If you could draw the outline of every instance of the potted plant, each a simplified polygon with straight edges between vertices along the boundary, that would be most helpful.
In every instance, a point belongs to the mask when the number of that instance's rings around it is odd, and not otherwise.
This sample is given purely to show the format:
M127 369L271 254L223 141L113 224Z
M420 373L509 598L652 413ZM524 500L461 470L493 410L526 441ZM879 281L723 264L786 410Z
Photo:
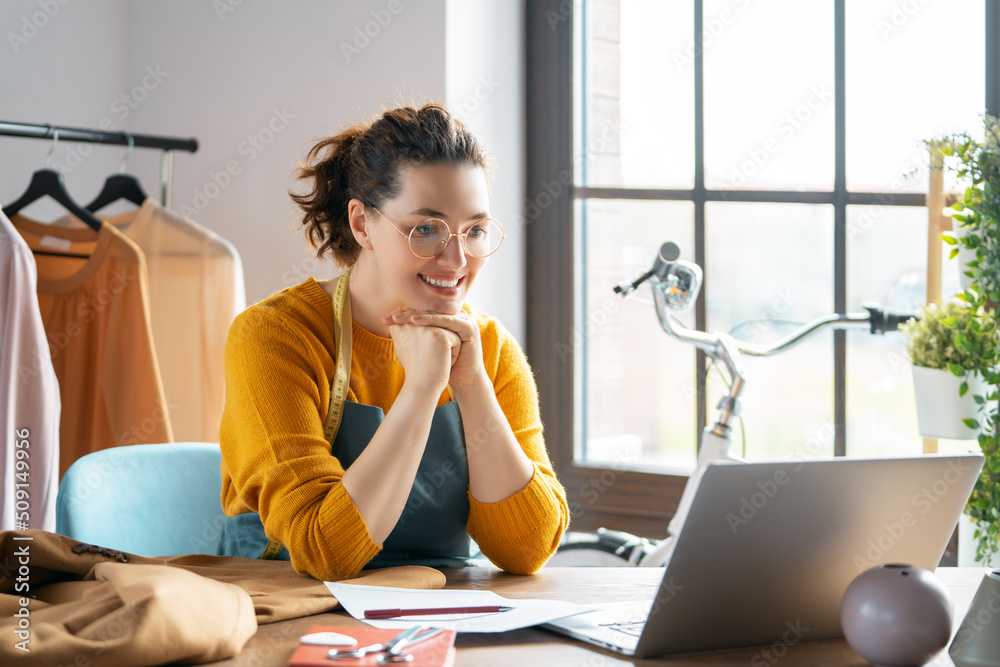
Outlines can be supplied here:
M946 304L934 303L922 307L919 319L911 319L900 327L906 341L906 350L912 366L919 432L926 438L973 439L978 437L980 429L969 420L976 420L980 413L975 397L984 392L983 379L976 371L979 360L976 352L987 345L993 323L991 316L972 317L960 302L954 301Z
M995 321L997 305L1000 301L1000 125L997 118L985 115L982 140L965 133L947 136L936 145L945 157L945 166L969 183L960 200L951 207L957 212L952 217L959 226L960 238L950 234L941 235L945 242L953 245L952 258L958 256L959 246L974 253L974 258L964 268L970 284L957 297L967 318L964 328L956 318L954 342L956 346L972 354L976 360L974 370L984 379L984 388L973 395L979 409L976 417L966 418L965 425L979 430L978 442L985 457L985 464L966 508L974 523L978 559L989 562L1000 550L1000 447L998 443L998 415L1000 411L1000 371L998 367L998 336Z

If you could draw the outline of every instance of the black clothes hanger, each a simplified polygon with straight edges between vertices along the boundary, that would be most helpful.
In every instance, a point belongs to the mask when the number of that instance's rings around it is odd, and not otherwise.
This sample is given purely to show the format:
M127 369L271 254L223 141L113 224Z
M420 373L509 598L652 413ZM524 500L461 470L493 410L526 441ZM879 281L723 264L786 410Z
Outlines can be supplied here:
M93 213L116 201L124 199L140 207L147 197L138 180L134 176L127 174L115 174L108 177L104 184L103 189L96 198L84 208Z
M42 255L62 257L67 257L76 258L87 259L91 256L88 254L73 253L53 252L33 249L32 253L36 255Z
M18 200L2 208L9 215L14 215L28 205L48 195L71 213L96 231L100 231L102 222L89 211L79 206L72 198L66 189L62 174L49 168L52 153L58 140L58 131L55 131L53 147L46 159L46 167L34 173L27 189Z
M125 133L129 142L129 147L121 163L118 174L111 175L107 178L101 191L96 198L85 207L89 212L95 212L118 200L124 199L140 207L147 197L139 181L133 176L125 173L125 163L133 150L134 146L131 135Z
M71 198L66 189L62 175L58 172L50 169L41 169L34 173L26 191L19 199L3 208L8 215L14 215L28 205L45 196L49 196L97 232L101 229L102 222L89 211L81 207Z

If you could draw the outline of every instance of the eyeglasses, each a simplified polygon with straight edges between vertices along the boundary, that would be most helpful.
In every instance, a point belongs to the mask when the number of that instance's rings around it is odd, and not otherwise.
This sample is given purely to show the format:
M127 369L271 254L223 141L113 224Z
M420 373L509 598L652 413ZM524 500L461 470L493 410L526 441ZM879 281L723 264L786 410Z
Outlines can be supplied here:
M459 237L464 251L471 257L484 258L496 252L505 238L503 227L498 221L488 218L476 220L472 227L461 233L452 233L449 226L443 220L432 218L426 219L412 228L408 234L376 208L372 206L375 211L387 221L401 234L407 238L411 252L419 258L428 259L438 257L445 251L453 237Z

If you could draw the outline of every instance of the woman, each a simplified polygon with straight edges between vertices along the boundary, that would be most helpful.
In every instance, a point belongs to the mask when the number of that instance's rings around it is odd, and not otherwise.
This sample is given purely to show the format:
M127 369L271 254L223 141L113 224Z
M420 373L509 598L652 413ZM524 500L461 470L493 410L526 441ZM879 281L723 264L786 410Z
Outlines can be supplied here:
M476 278L503 239L502 226L490 218L485 153L477 139L440 104L391 109L369 124L353 126L313 147L298 174L308 185L305 193L292 196L304 212L303 225L320 258L328 251L348 270L338 279L322 282L311 279L273 295L241 313L230 329L226 353L226 400L221 429L224 523L221 552L238 556L290 559L295 569L323 580L350 579L363 568L403 564L462 565L472 563L470 536L490 561L512 573L533 573L555 550L568 521L565 493L553 474L544 445L533 376L518 343L498 322L463 303Z

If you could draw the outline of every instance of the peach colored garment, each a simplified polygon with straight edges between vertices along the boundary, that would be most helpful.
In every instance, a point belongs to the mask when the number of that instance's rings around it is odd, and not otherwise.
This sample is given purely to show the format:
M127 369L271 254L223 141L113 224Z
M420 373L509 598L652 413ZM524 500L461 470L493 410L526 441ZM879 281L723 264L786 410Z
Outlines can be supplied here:
M48 338L51 357L60 386L62 413L60 428L60 477L74 460L88 453L118 445L170 442L174 441L150 328L146 265L140 248L110 225L103 225L101 231L55 227L14 215L9 219L31 249L90 254L84 259L35 255L38 274L37 291L41 316Z
M139 209L113 216L100 216L104 221L112 224L140 247L145 257L148 271L152 331L175 439L179 441L218 442L224 400L224 359L226 338L232 321L245 307L245 291L241 259L232 244L208 229L177 216L162 207L153 199L147 198Z
M0 459L0 530L27 528L55 529L55 508L59 477L59 441L60 401L59 386L52 363L36 296L36 265L30 250L5 215L0 210L0 284L5 285L0 291L0 430L3 434L4 449Z

